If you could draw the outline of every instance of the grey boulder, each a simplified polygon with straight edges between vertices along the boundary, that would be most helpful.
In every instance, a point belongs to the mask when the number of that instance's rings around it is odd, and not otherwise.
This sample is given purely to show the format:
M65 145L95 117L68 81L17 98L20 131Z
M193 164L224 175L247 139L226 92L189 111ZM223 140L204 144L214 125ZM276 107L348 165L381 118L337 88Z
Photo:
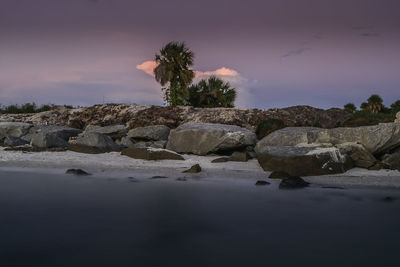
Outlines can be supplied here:
M257 144L258 147L269 146L294 146L303 144L320 143L330 143L334 145L351 142L355 143L359 143L364 146L367 151L375 155L383 154L388 151L400 146L400 124L396 123L383 123L373 126L366 126L350 128L343 128L325 129L309 127L289 127L276 131L265 137Z
M115 151L121 151L122 148L113 141L111 137L100 133L94 132L84 132L78 136L75 140L71 140L68 147L69 150L82 153L94 154L110 152Z
M391 154L387 154L383 156L382 160L382 164L389 169L398 170L400 171L400 148L398 151Z
M64 148L68 147L68 142L69 138L77 136L83 130L68 127L60 126L41 126L37 128L36 132L32 134L30 143L33 147L44 148L56 148L54 147Z
M17 146L21 146L29 144L29 142L19 137L9 136L8 136L4 139L3 144L6 146L13 147Z
M114 125L101 127L101 126L90 125L86 127L85 132L96 132L105 135L109 136L114 140L120 139L127 135L128 129L123 125Z
M16 137L20 137L28 133L29 129L34 125L28 123L16 122L0 122L0 139L2 139L8 136Z
M353 166L350 158L346 154L342 154L339 149L332 147L327 148L325 147L305 147L283 146L266 146L260 147L256 147L257 158L261 166L265 171L280 172L284 172L291 176L307 176L331 174L338 173L342 173L348 170Z
M128 139L139 140L152 141L167 140L170 132L170 128L164 125L152 125L154 126L141 127L135 128L129 131L127 135Z
M376 164L377 162L376 158L368 151L365 149L363 145L355 143L344 143L342 144L338 144L337 147L340 151L343 154L347 154L353 161L355 167L364 168L369 168Z
M207 123L186 123L171 131L168 140L167 149L175 151L179 153L190 153L198 155L205 155L209 153L223 151L239 149L254 145L257 139L255 134L249 130L235 125L230 125Z

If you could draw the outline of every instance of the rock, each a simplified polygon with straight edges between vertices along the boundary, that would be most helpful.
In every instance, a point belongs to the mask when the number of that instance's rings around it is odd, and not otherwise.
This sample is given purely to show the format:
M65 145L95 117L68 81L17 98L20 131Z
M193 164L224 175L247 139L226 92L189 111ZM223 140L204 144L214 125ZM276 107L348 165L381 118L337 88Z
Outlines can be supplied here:
M135 140L156 141L164 140L168 140L168 137L170 132L170 128L166 126L162 125L152 125L154 126L141 127L135 128L129 131L127 135L128 138Z
M4 141L3 142L5 146L14 147L19 146L23 146L28 144L30 143L18 137L8 136L4 139Z
M166 176L152 176L151 179L165 179L169 177Z
M85 132L77 136L76 140L70 142L68 148L69 150L82 153L94 154L110 152L115 151L121 151L122 147L118 145L113 141L111 137L100 133L94 132Z
M217 158L211 161L211 163L219 163L228 162L230 159L230 157L221 157Z
M380 170L384 168L385 166L380 162L378 162L372 166L367 169L369 170Z
M0 139L2 139L8 136L16 137L20 137L28 133L29 129L34 125L28 123L18 122L0 122Z
M309 127L289 127L276 131L265 137L260 141L258 142L256 147L271 146L294 146L303 144L320 143L330 143L334 145L346 143L350 142L355 143L359 143L364 146L367 151L374 155L378 155L400 146L400 124L396 123L383 123L373 126L366 126L351 128L343 128L325 129Z
M85 132L95 132L100 133L104 135L110 136L114 141L122 138L127 135L128 130L125 125L113 125L101 127L101 126L92 125L88 125L85 129Z
M36 129L36 132L32 134L32 136L30 144L35 147L42 148L52 148L57 147L61 148L68 147L68 139L77 135L82 132L82 130L68 127L60 126L41 126Z
M128 148L123 150L120 155L125 155L135 159L156 160L184 160L184 158L180 155L172 151L171 151L164 149L159 149L147 147L139 148L141 147L131 147L133 148Z
M306 176L342 173L346 171L352 167L352 163L350 158L347 155L341 154L339 149L333 147L329 148L311 147L272 146L256 147L257 158L262 168L266 171L286 172L291 176Z
M201 168L199 164L196 164L194 165L190 168L182 172L185 173L197 173L201 172L202 169Z
M168 149L181 153L192 153L198 155L205 155L209 153L245 148L250 145L254 145L256 141L256 134L244 128L232 125L228 125L207 123L188 123L180 126L174 130L171 130L168 141L167 148Z
M400 150L394 153L390 154L388 154L384 155L382 159L382 163L390 169L395 170L399 170L400 172Z
M400 113L399 111L396 115L396 118L394 122L396 123L400 123Z
M271 184L270 183L266 181L260 180L256 182L255 185L258 186L263 186Z
M353 143L345 143L337 145L337 147L341 152L343 154L347 154L353 161L355 167L365 168L369 168L374 165L377 161L375 157L364 148L361 144Z
M243 162L247 162L248 160L248 156L246 152L242 152L237 151L233 152L229 159L230 161Z
M92 175L90 174L85 171L81 169L68 169L66 172L66 174L72 174L80 176Z
M269 176L268 178L273 179L277 179L288 178L291 176L288 173L279 171L273 171Z
M279 185L279 189L296 189L303 188L309 186L309 183L305 181L300 177L296 176L292 177L290 177L282 180L280 184Z
M130 138L129 138L125 136L126 137L122 137L120 142L120 146L121 145L125 147L129 148L133 146L134 146L135 143L130 140Z

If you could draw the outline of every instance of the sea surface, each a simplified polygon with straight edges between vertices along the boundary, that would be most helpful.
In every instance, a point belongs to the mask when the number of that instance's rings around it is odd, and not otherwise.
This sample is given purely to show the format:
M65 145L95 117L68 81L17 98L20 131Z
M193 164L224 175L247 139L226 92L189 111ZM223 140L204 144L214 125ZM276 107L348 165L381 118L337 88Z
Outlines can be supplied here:
M299 190L279 190L277 184L256 187L253 181L210 181L199 179L177 181L176 177L153 179L146 179L102 177L0 171L0 267L23 266L31 267L124 266L219 266L325 266L400 266L400 191L385 189L323 188L315 186Z

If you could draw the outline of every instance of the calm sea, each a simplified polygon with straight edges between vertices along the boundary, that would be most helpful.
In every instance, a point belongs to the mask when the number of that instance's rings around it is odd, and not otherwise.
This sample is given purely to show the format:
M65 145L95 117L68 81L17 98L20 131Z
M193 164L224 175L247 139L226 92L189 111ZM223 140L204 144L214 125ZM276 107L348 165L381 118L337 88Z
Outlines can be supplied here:
M197 180L177 181L173 178L161 179L146 179L79 177L66 175L8 172L2 171L0 175L0 267L31 266L45 267L66 266L70 267L85 266L189 266L230 266L324 266L400 266L400 191L377 189L334 189L313 187L296 191L279 190L275 184L267 186L255 186L253 182L217 182Z

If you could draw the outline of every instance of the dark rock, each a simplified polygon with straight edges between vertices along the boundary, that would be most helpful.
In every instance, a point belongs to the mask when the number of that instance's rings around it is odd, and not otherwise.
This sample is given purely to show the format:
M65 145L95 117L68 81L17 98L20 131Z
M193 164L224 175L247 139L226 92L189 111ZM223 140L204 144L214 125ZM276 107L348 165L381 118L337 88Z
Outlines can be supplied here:
M141 127L135 128L129 131L127 135L128 138L135 140L157 141L164 140L168 140L168 137L170 132L170 128L164 125L152 125L154 126Z
M8 136L3 140L4 145L7 146L11 147L22 146L29 144L30 143L18 137Z
M277 179L288 178L291 176L288 173L280 171L273 171L269 176L268 178L273 179Z
M180 177L175 180L179 181L187 181L187 179L183 177Z
M128 130L125 125L111 125L102 127L100 126L92 125L88 125L85 130L85 132L94 132L109 136L110 137L115 141L116 140L118 140L122 138L127 135Z
M387 196L383 198L382 201L387 202L393 202L397 199L396 198L389 196Z
M271 184L270 183L266 181L260 180L256 182L255 185L258 186L263 186Z
M183 173L197 173L201 172L202 169L201 168L199 164L196 164L194 165L190 168L187 170L183 171Z
M294 176L282 180L280 184L279 185L279 189L296 189L303 188L309 186L309 183L305 181L300 177L296 176Z
M230 159L230 157L219 157L221 158L217 158L211 161L211 163L219 163L228 162Z
M248 161L248 157L247 152L242 152L236 151L234 152L233 152L229 159L230 159L230 161L242 162L246 162Z
M369 152L365 149L363 145L355 143L343 143L336 146L340 149L340 150L342 154L347 154L353 161L355 167L365 168L369 168L376 164L377 161L375 157Z
M146 147L140 148L142 147L132 147L130 148L124 149L121 153L121 155L125 155L135 159L156 160L184 160L184 158L180 155L172 151L167 150L163 149L159 149Z
M256 141L256 137L254 133L244 128L232 125L228 125L208 123L187 123L180 126L174 130L171 130L168 141L167 148L180 153L190 153L198 155L205 155L210 153L228 150L232 150L244 148L250 145L254 145Z
M118 145L113 141L111 137L95 132L85 132L80 134L77 138L69 143L68 149L75 152L93 154L103 153L115 151L121 151L122 147Z
M85 171L81 169L68 169L66 172L66 174L72 174L80 176L83 176L92 175L90 174Z
M346 155L342 155L337 148L305 147L295 147L287 146L285 147L271 146L260 147L256 150L258 162L265 171L270 171L285 172L292 176L306 176L342 173L348 170L352 167L352 160Z
M400 151L398 151L396 152L391 154L387 154L383 156L382 160L382 164L386 166L387 166L387 168L394 170L399 170L400 172Z
M163 176L154 176L150 178L153 179L164 179L169 177Z

